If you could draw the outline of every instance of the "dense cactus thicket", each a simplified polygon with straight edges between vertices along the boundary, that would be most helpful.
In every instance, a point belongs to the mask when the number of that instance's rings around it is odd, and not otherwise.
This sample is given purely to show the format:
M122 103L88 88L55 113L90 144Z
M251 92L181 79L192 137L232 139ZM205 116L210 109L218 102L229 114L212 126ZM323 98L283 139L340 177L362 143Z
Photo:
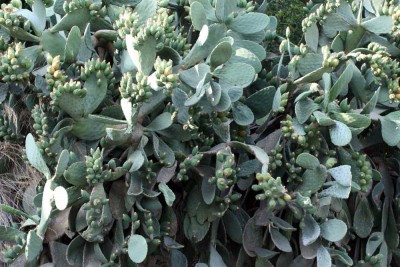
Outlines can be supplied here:
M293 33L289 27L281 33L276 31L280 24L276 17L271 15L271 1L223 0L31 0L24 2L14 0L0 7L0 180L19 183L18 175L25 172L24 184L1 190L0 215L10 214L0 227L2 261L13 266L154 266L195 267L248 266L266 267L309 266L400 266L399 229L400 220L400 87L400 9L398 0L335 0L308 2L301 9L303 20L297 24L300 32Z

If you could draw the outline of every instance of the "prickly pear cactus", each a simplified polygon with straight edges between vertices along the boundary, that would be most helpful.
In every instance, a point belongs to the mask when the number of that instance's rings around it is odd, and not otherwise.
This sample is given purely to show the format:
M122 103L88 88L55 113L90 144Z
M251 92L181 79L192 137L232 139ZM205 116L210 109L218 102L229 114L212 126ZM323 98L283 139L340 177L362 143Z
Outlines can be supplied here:
M283 32L275 32L280 22L271 14L269 1L223 0L129 0L95 1L89 0L25 1L14 0L0 7L0 142L25 146L26 161L43 177L38 186L26 191L20 210L0 202L0 210L15 215L15 224L0 226L0 240L6 242L2 254L7 263L24 266L164 266L395 266L400 264L398 225L399 203L398 177L400 156L399 65L400 46L399 35L400 11L398 1L310 1L303 10L305 18L297 24L303 30L301 38L289 28Z

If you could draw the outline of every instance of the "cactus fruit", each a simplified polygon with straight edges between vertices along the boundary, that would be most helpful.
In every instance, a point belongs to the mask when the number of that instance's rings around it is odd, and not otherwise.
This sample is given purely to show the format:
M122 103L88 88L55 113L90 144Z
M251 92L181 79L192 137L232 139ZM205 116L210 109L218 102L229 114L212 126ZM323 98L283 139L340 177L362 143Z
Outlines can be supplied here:
M23 51L24 47L22 43L9 44L7 51L6 49L2 54L1 59L0 76L3 82L22 83L26 82L28 79L30 74L29 71L33 64L30 60L24 57L21 57L21 52Z
M16 140L18 137L18 135L13 128L10 123L9 119L3 114L4 115L0 115L0 139L6 141Z
M280 177L274 178L268 173L264 175L259 172L256 176L257 182L258 180L258 185L253 185L252 188L253 190L258 191L262 190L263 192L255 197L260 200L268 199L267 204L270 209L274 209L278 206L279 207L285 206L287 201L290 201L292 198L287 192L285 188L282 184Z
M133 104L144 103L149 102L153 96L151 88L148 83L148 77L142 73L138 72L136 75L135 80L130 73L126 73L121 79L121 81L119 89L122 97L130 100Z
M51 136L50 131L49 121L47 116L46 115L42 110L39 105L36 105L32 111L32 115L31 115L35 123L33 125L33 129L35 130L36 134L39 138L37 144L42 155L45 156L49 157L53 157L55 156L53 152L51 151L51 147L55 142L55 138Z

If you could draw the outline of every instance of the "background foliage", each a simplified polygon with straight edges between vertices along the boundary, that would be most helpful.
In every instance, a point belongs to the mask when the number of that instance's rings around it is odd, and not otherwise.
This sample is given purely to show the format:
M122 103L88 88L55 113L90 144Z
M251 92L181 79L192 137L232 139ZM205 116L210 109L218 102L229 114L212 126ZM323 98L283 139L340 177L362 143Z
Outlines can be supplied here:
M306 3L300 33L296 28L279 31L279 24L270 3L241 0L163 0L122 0L102 1L80 0L32 0L25 3L15 0L1 6L0 82L0 178L2 184L12 183L2 194L1 212L13 215L3 220L0 229L3 260L13 266L280 266L395 266L400 264L398 225L399 219L400 116L399 99L400 10L398 1L371 0L357 1L332 0ZM20 201L13 201L14 194L21 194Z
M273 0L271 1L267 1L266 14L271 16L275 16L279 22L277 26L277 33L284 36L287 27L289 27L292 33L292 42L298 45L301 40L303 33L301 27L301 22L307 14L307 11L305 7L304 1L296 0L285 1L281 0Z

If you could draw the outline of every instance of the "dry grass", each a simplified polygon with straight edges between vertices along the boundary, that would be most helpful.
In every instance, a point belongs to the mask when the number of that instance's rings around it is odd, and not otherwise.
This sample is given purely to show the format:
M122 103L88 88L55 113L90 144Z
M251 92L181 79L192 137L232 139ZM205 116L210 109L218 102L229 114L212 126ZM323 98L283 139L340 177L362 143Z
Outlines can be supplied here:
M23 159L23 155L25 154L23 146L16 143L4 142L0 142L0 203L5 204L18 209L23 210L23 203L24 193L29 186L36 186L42 178L40 174L36 171ZM24 133L28 132L32 132L32 121L30 111L25 108L20 108L22 103L22 98L11 106L3 103L1 107L2 112L10 122L13 127L16 127L13 130L16 134L24 136ZM8 226L21 221L26 218L21 218L17 216L0 211L0 225ZM7 243L0 241L0 252L3 250L3 246ZM28 204L32 205L34 199L25 199ZM2 266L3 257L0 253L0 266Z
M16 208L21 208L22 201L24 193L27 187L33 184L37 185L41 179L40 174L33 169L23 158L24 153L25 154L23 146L15 143L5 142L0 142L0 164L6 165L2 172L0 166L0 202ZM3 113L15 128L15 134L24 136L24 133L28 132L32 132L32 121L30 111L25 108L20 108L23 103L23 99L20 99L11 106L4 104L2 106ZM5 214L0 211L0 225L8 225L13 219L9 215Z
M24 153L23 147L17 144L6 142L0 142L0 162L6 166L6 171L0 174L0 202L16 208L21 208L21 202L25 189L32 184L37 184L41 180L41 176L26 162L24 161L22 157ZM16 219L11 216L0 211L0 225L10 225L10 223Z
M40 174L33 169L28 163L24 161L22 157L24 153L23 147L17 144L6 142L0 142L0 164L4 167L0 169L0 203L5 204L18 209L22 209L22 200L27 187L33 185L37 185L41 179ZM10 226L14 223L22 220L17 216L0 211L0 225ZM4 242L0 242L0 252L2 251ZM2 255L0 255L0 267L2 259ZM28 201L29 203L33 203L33 199Z
M3 105L3 114L6 115L7 119L11 122L10 123L16 127L15 132L18 133L20 132L20 129L18 129L18 117L16 113L13 108L7 105Z
M25 108L24 103L24 102L28 96L29 95L26 95L11 106L7 104L3 104L2 107L2 111L3 113L15 128L15 133L19 135L26 133L33 132L33 127L32 129L33 121L31 117L31 111Z

